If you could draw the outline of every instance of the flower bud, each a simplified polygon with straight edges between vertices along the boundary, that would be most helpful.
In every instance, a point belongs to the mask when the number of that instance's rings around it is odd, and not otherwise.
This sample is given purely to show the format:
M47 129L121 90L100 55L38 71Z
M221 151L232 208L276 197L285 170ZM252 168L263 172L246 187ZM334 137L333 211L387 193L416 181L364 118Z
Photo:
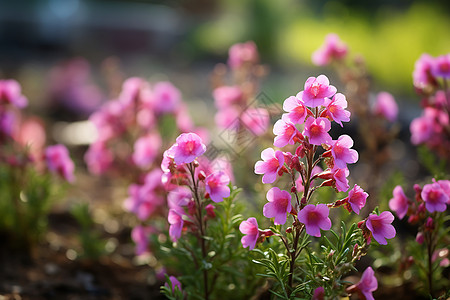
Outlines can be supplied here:
M190 201L187 206L188 206L188 211L189 215L195 215L196 211L196 206L195 201Z
M199 163L196 159L195 161L194 159L193 164L195 168L199 167Z
M358 244L355 244L354 248L353 249L352 256L355 257L358 253L359 248Z
M434 222L432 218L430 217L428 217L428 218L425 225L425 229L430 231L434 230Z
M288 233L292 233L292 227L288 227L285 232Z
M207 212L207 216L211 218L215 218L216 216L215 212L215 208L212 204L208 204L205 208L206 212Z
M201 170L198 175L198 179L201 181L203 181L206 177L206 175L204 171L202 170Z
M292 186L291 189L291 193L297 193L297 189L296 186Z
M424 240L424 236L422 232L418 232L416 236L416 242L419 244L423 244Z

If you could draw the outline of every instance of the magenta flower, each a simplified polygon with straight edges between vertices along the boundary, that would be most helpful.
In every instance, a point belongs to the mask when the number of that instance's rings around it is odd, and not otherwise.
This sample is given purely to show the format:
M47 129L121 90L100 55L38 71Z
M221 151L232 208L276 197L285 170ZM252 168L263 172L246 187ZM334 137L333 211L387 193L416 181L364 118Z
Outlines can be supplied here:
M442 212L446 210L446 205L448 201L449 197L444 191L438 183L430 183L432 184L427 184L422 188L421 196L425 203L426 209L431 213L436 212L434 211Z
M246 220L242 221L239 227L239 230L246 235L242 237L241 242L244 248L249 247L249 250L253 250L259 237L259 232L257 220L253 217L251 217Z
M255 174L264 174L262 178L262 182L266 184L269 183L273 183L276 179L278 173L284 165L284 157L283 152L278 150L276 152L273 148L268 148L263 150L261 154L262 161L257 161L255 165L255 169L254 170Z
M435 60L431 70L432 74L436 77L440 77L445 79L449 79L450 77L450 52L449 54L438 56Z
M402 219L407 213L409 206L409 201L404 192L401 186L400 187L399 185L394 188L393 193L393 197L389 202L389 208L396 213L399 218Z
M417 60L415 64L415 68L413 72L413 82L415 87L421 90L431 85L435 85L437 83L435 78L431 71L434 65L434 58L428 54L421 54L421 57Z
M315 145L320 145L323 143L331 143L332 139L328 132L331 128L331 124L329 120L325 118L319 117L315 119L311 117L307 119L305 124L304 131L301 133L309 138L309 143Z
M274 225L281 225L285 224L287 218L287 214L291 211L292 207L291 202L291 196L289 192L281 190L277 187L273 187L267 192L266 197L269 203L265 204L263 208L263 215L268 218L274 218Z
M213 92L213 96L215 100L216 107L219 109L227 108L231 105L238 104L242 101L243 97L243 93L240 87L238 86L223 86L216 88Z
M281 118L283 119L277 121L274 125L273 129L273 133L277 136L274 139L274 146L281 148L289 144L293 145L295 144L294 139L294 138L299 132L293 123L285 117Z
M153 90L154 104L153 102L155 112L158 114L170 113L174 113L177 109L177 108L181 101L181 93L172 83L168 82L159 82L154 85Z
M412 121L410 125L411 137L411 142L415 145L417 145L428 141L433 134L434 130L434 121L432 116L435 115L436 109L429 107L424 110L424 112L421 117L416 118Z
M361 187L355 184L353 188L349 191L348 196L348 202L355 213L359 215L360 209L361 209L365 206L367 197L369 196Z
M15 112L11 110L8 110L0 109L0 141L4 136L13 137L14 133L16 132L19 125L19 121Z
M394 216L389 211L385 211L378 215L374 214L370 214L366 222L367 228L371 231L374 238L379 244L383 245L387 245L386 239L390 239L396 236L396 232L395 228L390 224L394 221Z
M249 42L235 44L229 48L229 55L228 64L231 69L237 69L247 63L256 63L259 59L259 57L256 45L253 41L247 41Z
M398 106L394 98L390 93L386 92L380 92L377 96L375 104L373 110L375 114L380 116L388 120L388 121L393 122L396 120L398 113Z
M309 77L305 83L304 87L304 91L302 95L302 99L306 106L313 107L317 107L324 104L325 98L330 98L336 93L337 89L333 86L329 84L328 78L324 75L320 75L316 78L314 77Z
M150 167L158 154L162 144L161 138L158 133L152 133L141 137L137 139L134 145L134 151L132 155L133 162L139 167L144 169Z
M341 59L346 57L348 49L347 45L340 40L338 34L330 33L325 37L325 41L323 45L317 50L313 53L312 58L312 62L316 65L320 66L324 66L330 63L331 61Z
M16 80L10 79L8 80L0 80L0 104L10 104L18 108L23 108L27 106L28 102L27 98L21 94L21 86Z
M266 132L269 125L270 117L269 119L269 114L267 110L262 108L248 108L241 114L240 118L243 124L256 136L260 136Z
M197 134L193 133L182 133L178 138L177 136L176 142L174 146L173 151L174 160L176 164L189 163L195 160L199 156L203 154L206 150L206 146L203 143L201 139Z
M74 173L74 164L69 155L69 151L67 149L64 145L58 144L59 145L48 146L45 151L45 158L48 168L51 172L56 173L69 182L73 182L75 180Z
M111 151L106 147L105 143L100 141L101 142L96 142L90 145L88 150L85 154L84 159L87 165L89 170L92 174L99 175L104 173L113 163L114 157Z
M303 91L299 93L298 93L297 97L291 96L284 101L283 105L283 109L288 113L283 115L283 117L286 116L288 120L292 122L294 124L302 124L304 121L307 115L307 109L302 99Z
M181 235L184 223L182 216L182 213L174 209L170 209L168 215L168 221L170 225L169 230L169 235L172 241L175 242L181 237Z
M173 209L179 211L179 212L183 212L183 207L187 206L190 201L192 197L192 195L190 189L184 186L177 186L177 187L169 192L167 196L167 200L169 209Z
M337 140L332 142L331 153L334 159L334 163L337 167L342 169L347 167L347 164L351 163L355 163L358 159L358 153L355 149L350 149L353 145L353 141L350 136L346 135L341 135Z
M374 300L374 298L372 294L373 291L377 290L378 286L377 280L375 276L374 277L374 272L372 268L369 266L363 273L360 282L356 285L358 290L363 294L366 300Z
M124 209L133 213L141 220L144 221L148 219L162 204L164 200L161 196L157 195L154 191L154 182L147 182L142 185L134 184L130 184L128 191L129 197L125 199L124 204L123 202Z
M329 98L325 98L325 113L327 117L333 120L337 123L343 127L343 126L342 122L346 122L350 121L350 117L351 113L348 111L344 109L347 108L347 103L346 98L343 94L339 93L338 93L333 96L332 100Z
M332 171L331 169L333 179L335 180L335 185L337 190L341 192L346 192L349 188L348 180L347 178L349 174L349 170L346 168L341 168L343 169L337 168L335 167Z
M205 182L205 189L207 193L209 193L211 200L217 203L222 202L224 198L230 197L230 189L227 185L230 183L230 179L226 173L222 171L218 171L220 172L213 173L206 177Z
M137 256L139 256L147 252L148 252L148 248L149 238L150 235L152 230L151 227L143 226L142 225L138 225L132 229L131 235L132 239L136 245L136 249L135 252Z
M321 236L320 229L325 230L330 230L331 226L331 221L328 216L329 214L329 209L326 204L319 204L315 205L309 204L302 209L298 214L298 220L305 225L306 233L312 236L319 237Z
M313 295L312 300L324 300L325 295L325 291L323 287L319 287L315 289Z
M182 287L180 282L177 278L173 276L169 276L170 281L171 283L172 293L175 293L175 290L178 289L180 291L182 291ZM169 287L168 283L165 283L165 286L169 288Z
M448 197L447 205L448 204L450 204L450 180L440 180L436 182L440 185L441 188Z

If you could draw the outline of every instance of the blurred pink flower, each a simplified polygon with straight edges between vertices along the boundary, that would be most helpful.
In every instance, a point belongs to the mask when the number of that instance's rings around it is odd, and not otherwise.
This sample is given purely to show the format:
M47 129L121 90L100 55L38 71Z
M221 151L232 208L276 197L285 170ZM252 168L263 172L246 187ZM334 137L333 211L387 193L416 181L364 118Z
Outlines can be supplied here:
M297 97L291 96L284 101L283 105L283 109L288 113L283 115L283 117L286 116L288 120L289 120L294 124L302 124L304 121L307 115L307 109L303 102L302 97L303 91L299 93L298 93Z
M431 213L436 211L441 212L445 211L447 207L446 206L449 199L448 195L444 191L439 183L430 183L432 184L427 184L422 188L421 196L425 203L426 209Z
M199 156L203 154L206 150L206 146L203 143L201 138L197 134L193 133L184 133L177 137L176 142L173 149L173 156L175 163L180 164L185 163L189 163L195 160Z
M331 128L331 124L329 120L325 118L319 117L316 119L312 118L307 118L304 129L302 133L305 136L309 138L309 143L315 145L319 145L329 143L333 140L332 139L328 132Z
M411 142L416 145L423 143L430 139L434 131L434 124L433 115L435 115L436 109L429 107L425 108L424 112L421 117L416 118L412 121L410 125L411 137Z
M241 114L240 118L243 123L254 135L259 136L263 135L266 132L269 125L269 114L267 110L262 108L248 108Z
M314 52L312 56L312 60L315 65L322 66L329 64L331 61L345 58L347 54L348 50L347 45L340 40L338 35L333 33L329 33L325 38L325 42L319 49Z
M356 285L358 290L363 294L366 300L374 300L374 298L372 294L378 287L378 283L376 277L375 278L374 273L373 269L369 266L363 273L360 282Z
M263 208L263 215L268 218L274 218L274 225L282 225L286 223L287 218L287 214L291 211L292 207L291 202L291 196L289 192L281 190L277 187L273 187L267 192L266 197L269 203L265 204Z
M84 159L90 172L93 174L98 175L105 173L113 163L114 157L111 151L107 147L104 142L96 142L90 145L87 151L84 156Z
M365 206L367 197L369 196L362 188L355 184L353 188L349 191L348 196L348 202L355 213L359 215L360 209L361 209Z
M241 242L244 248L249 247L249 250L253 250L259 237L259 232L257 220L253 217L251 217L246 220L242 221L239 227L239 229L244 235L241 240Z
M424 53L420 57L415 63L415 67L413 73L413 82L415 87L420 90L424 89L429 86L433 86L437 84L436 80L431 71L434 65L434 58L428 54Z
M151 227L139 225L132 229L131 235L132 239L136 245L136 249L135 252L137 256L139 256L147 252L148 252L149 235L150 235L152 231Z
M172 285L172 293L175 293L175 290L178 289L180 291L182 291L182 287L181 284L176 277L172 276L169 277L169 278ZM169 287L167 282L166 284L165 282L165 286L168 287Z
M283 152L279 151L280 150L275 151L275 150L271 148L266 148L268 149L263 150L261 154L262 161L257 161L255 165L254 172L257 174L264 174L262 178L262 182L266 184L267 183L273 183L276 179L278 173L284 165L284 157Z
M436 77L444 78L445 79L449 79L450 77L450 53L448 54L442 55L435 58L434 63L431 69L431 73Z
M10 104L18 108L23 108L28 105L28 101L26 97L22 95L21 88L20 84L15 80L9 79L7 80L0 80L0 105Z
M213 91L213 95L215 100L215 104L218 109L223 109L235 104L239 104L243 99L243 94L241 88L238 86L222 86L217 88Z
M182 212L184 207L188 205L192 198L192 194L189 188L184 186L177 186L177 187L169 192L167 196L167 200L169 209L172 209L177 210Z
M59 145L48 146L45 150L45 158L48 168L51 172L56 173L69 182L73 182L75 180L74 173L74 169L75 167L67 149L64 145L58 144Z
M236 107L232 106L231 107L225 108L218 111L215 116L215 122L218 127L225 129L231 130L235 130L239 129L239 118L240 112Z
M336 93L337 89L333 86L329 84L329 79L324 75L319 75L317 78L313 77L309 77L305 83L302 98L306 106L313 107L317 107L324 104L325 98L330 98Z
M174 209L170 209L168 215L168 221L170 225L169 230L169 235L172 241L175 242L181 237L181 235L184 223L181 213Z
M221 171L210 174L206 177L205 182L205 190L209 195L212 201L216 202L222 202L226 198L230 196L230 189L227 185L230 183L230 179L226 173Z
M229 48L229 55L228 64L231 69L237 69L247 63L257 63L259 59L257 48L253 41L247 41L249 42L235 44Z
M393 193L393 197L389 202L389 208L396 213L399 218L400 219L404 219L403 218L407 213L409 206L409 201L404 192L401 186L400 187L399 185L394 188Z
M346 97L340 93L336 93L332 99L326 97L324 102L325 108L324 112L325 116L334 121L343 127L342 122L346 122L350 121L350 117L351 113L345 109L347 105Z
M318 237L322 236L321 235L320 229L325 230L330 230L331 226L331 221L328 216L329 214L329 209L326 204L319 204L315 205L309 204L302 209L298 213L298 220L305 225L306 233L312 236Z
M151 166L159 152L162 145L162 141L159 133L155 132L154 133L150 133L137 139L134 145L134 150L132 156L133 162L139 167L145 169Z
M335 141L331 141L331 153L334 159L334 164L339 168L346 168L347 164L354 163L358 160L358 153L355 149L350 149L353 145L353 141L350 136L346 135L342 135Z
M312 300L324 300L325 295L325 291L323 287L319 287L315 289L313 295Z
M371 231L374 238L379 244L383 245L387 245L386 239L390 239L396 236L396 232L395 228L390 224L394 221L394 216L389 211L385 211L378 215L374 214L370 214L366 222L367 228Z
M398 106L394 98L390 93L386 92L380 92L377 96L375 104L373 108L373 110L374 114L378 115L386 119L391 122L393 122L397 119L398 111Z
M154 104L153 102L155 112L158 114L171 113L175 113L176 110L181 101L181 93L172 83L168 82L158 82L153 86L153 90Z

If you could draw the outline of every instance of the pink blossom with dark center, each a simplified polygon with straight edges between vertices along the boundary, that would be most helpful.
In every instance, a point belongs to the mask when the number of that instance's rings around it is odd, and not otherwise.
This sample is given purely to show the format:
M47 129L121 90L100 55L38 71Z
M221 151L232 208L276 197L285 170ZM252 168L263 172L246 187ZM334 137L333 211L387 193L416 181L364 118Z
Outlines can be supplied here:
M137 225L137 226L133 228L131 233L131 237L136 246L135 252L137 256L139 256L143 254L148 252L148 249L149 237L152 231L151 227L139 225Z
M288 118L284 117L282 118L284 119L279 120L275 123L273 128L273 132L276 136L274 139L274 146L281 148L289 144L292 145L295 145L294 138L295 137L300 133L295 126Z
M334 60L342 59L346 57L348 50L348 48L346 44L342 42L337 34L331 33L325 37L325 41L323 45L317 50L313 53L312 57L312 61L315 65L320 66L324 66L328 64Z
M269 114L267 110L262 108L248 108L241 114L240 118L243 124L256 136L260 136L266 132L269 125L270 117L269 119Z
M150 167L159 153L162 143L161 136L157 133L151 133L137 139L134 145L134 151L132 155L133 162L139 167L144 169Z
M203 143L201 138L197 134L193 133L182 133L178 138L177 136L176 142L173 149L173 154L174 160L176 164L189 163L195 160L199 156L203 154L206 150L206 146Z
M75 167L73 162L70 157L69 152L64 145L58 144L59 145L48 146L45 151L45 158L48 168L51 172L56 173L69 182L73 182L75 180L74 173L74 169Z
M238 69L242 66L247 63L258 63L259 57L256 45L253 41L249 41L245 43L237 43L230 47L229 51L229 55L228 64L231 69Z
M22 95L21 88L20 84L16 80L10 79L8 80L0 80L0 104L10 104L18 108L23 108L28 105L28 101L26 97Z
M388 120L388 121L393 122L396 120L398 113L398 106L394 98L390 93L386 92L380 92L377 96L375 104L373 110L375 114L380 116Z
M250 249L248 250L253 250L259 237L259 232L257 220L253 217L251 217L246 220L242 221L239 227L239 229L244 235L241 240L241 242L244 248L248 247Z
M448 196L441 187L438 183L430 183L432 184L427 184L422 188L421 196L425 203L426 209L431 213L436 212L434 211L442 212L446 210L446 206L449 198Z
M355 213L359 215L360 209L361 209L365 206L367 197L369 196L361 187L355 184L353 188L349 191L348 196L348 202Z
M268 183L272 183L276 180L277 174L284 165L284 157L283 152L278 150L276 152L273 148L268 148L263 150L261 154L262 161L257 161L255 165L255 169L254 170L255 174L264 174L262 178L262 182L266 184Z
M349 174L349 170L346 168L335 168L331 170L333 179L335 180L335 185L337 190L341 192L346 192L349 188L348 180L347 178Z
M114 156L110 149L109 150L103 141L97 141L89 146L88 150L85 154L84 159L87 165L89 170L92 174L99 175L105 173L111 166L114 160Z
M168 221L170 225L169 230L169 235L172 241L175 242L181 237L181 235L184 223L182 216L182 213L174 209L170 209L168 215Z
M265 204L263 208L263 215L268 218L274 218L274 225L281 225L285 224L287 218L287 214L291 211L292 207L291 202L291 196L289 192L281 190L277 187L273 187L267 192L266 197L269 203Z
M283 104L283 109L288 113L283 115L283 117L286 116L286 118L294 124L302 124L304 121L307 115L307 108L304 103L302 99L302 97L303 91L299 93L298 93L297 97L291 96L285 100Z
M449 79L450 77L450 53L448 54L442 55L436 58L435 57L434 64L431 70L432 74L436 77L440 77L445 79Z
M334 164L339 168L346 168L347 164L354 163L358 160L359 156L357 151L353 149L349 149L353 146L353 141L350 136L346 135L341 135L337 140L332 142L331 153L334 159Z
M302 133L305 137L306 135L309 139L309 143L315 145L319 145L329 143L333 140L332 139L328 132L331 128L331 124L329 120L325 118L319 117L315 119L311 117L306 120L304 129Z
M374 238L379 244L383 245L387 245L386 239L390 239L396 236L396 232L395 228L390 224L394 221L394 216L389 211L385 211L378 215L374 214L370 214L366 222L367 228L371 231Z
M378 287L378 283L376 277L375 278L374 273L373 269L369 266L363 273L360 282L356 285L358 290L363 294L366 300L374 300L374 298L372 294Z
M174 113L181 101L181 93L172 83L168 82L159 82L154 85L153 90L154 104L153 102L154 109L157 114L170 113Z
M222 202L226 198L230 196L230 189L227 185L230 183L230 179L226 173L222 171L220 171L211 174L205 178L205 189L207 193L209 193L210 199L217 203Z
M335 87L329 84L328 78L324 75L319 75L317 78L313 77L309 77L305 83L304 87L304 91L302 95L302 99L306 106L313 107L317 107L324 104L325 98L330 98L338 91Z
M321 235L320 229L325 230L330 230L331 226L331 221L329 217L328 218L329 213L329 209L326 204L319 204L315 205L309 204L302 209L298 214L298 220L305 225L306 233L312 236L318 237L322 236Z
M216 88L213 92L213 96L215 100L215 104L218 109L222 109L228 107L232 105L239 104L243 99L243 93L240 87L238 86L223 86Z
M351 113L348 111L344 109L347 108L347 103L346 98L343 94L339 93L338 93L334 95L332 99L328 98L325 98L325 115L329 118L333 120L337 123L343 127L343 126L342 122L346 122L350 121L350 117Z
M407 214L407 213L409 206L409 201L404 192L401 186L400 187L399 185L394 188L393 193L393 197L389 202L389 208L396 213L400 220L401 219Z

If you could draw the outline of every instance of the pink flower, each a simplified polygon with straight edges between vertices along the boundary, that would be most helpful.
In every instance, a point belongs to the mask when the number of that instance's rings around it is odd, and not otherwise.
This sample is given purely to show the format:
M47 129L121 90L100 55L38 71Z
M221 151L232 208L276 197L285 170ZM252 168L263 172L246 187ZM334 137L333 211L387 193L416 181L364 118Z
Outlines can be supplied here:
M434 65L434 58L428 54L422 54L420 58L416 61L415 66L413 73L413 82L415 87L421 90L429 86L433 86L437 83L435 78L431 71Z
M45 157L48 169L52 172L58 174L62 177L69 182L73 182L75 180L74 173L74 164L70 157L67 149L64 145L58 144L59 145L48 146L45 151Z
M288 113L282 116L286 116L288 120L292 122L294 124L302 124L304 121L307 115L307 108L304 104L303 100L302 99L303 91L299 93L298 93L297 97L291 96L284 101L283 105L283 109Z
M320 145L323 143L328 143L332 141L332 139L328 132L331 128L331 124L329 120L325 118L319 117L315 119L311 117L307 119L305 124L304 131L301 133L309 138L309 143L315 145Z
M298 220L305 225L306 233L312 236L319 237L321 236L320 229L325 230L330 230L331 226L331 221L328 216L329 214L329 209L326 204L319 204L315 205L309 204L302 209L298 214Z
M440 185L441 188L448 197L447 205L448 204L450 204L450 180L440 180L436 182Z
M266 184L268 183L272 183L276 180L277 174L280 171L284 164L284 156L282 151L275 151L271 148L266 148L268 149L263 150L261 154L262 161L257 161L255 165L255 169L254 170L255 174L263 174L262 182Z
M194 126L193 122L189 114L187 106L183 103L180 103L177 107L175 114L177 128L182 132L190 132L193 130Z
M279 147L283 147L289 144L293 145L295 144L294 139L294 137L298 135L300 133L292 122L285 117L282 118L284 119L279 120L275 123L273 128L273 132L276 136L274 139L274 146Z
M115 100L105 103L101 108L90 116L89 120L95 125L97 132L98 141L102 141L105 142L111 139L120 135L126 130L125 121L127 117L123 121L123 114L127 115L127 109L122 102Z
M324 300L325 295L325 291L323 287L319 287L315 289L313 295L312 300Z
M135 214L140 220L145 221L163 204L164 200L161 196L157 195L154 190L154 182L145 182L143 185L133 184L130 185L128 191L129 197L125 199L123 205L126 210L131 212Z
M277 187L272 187L267 193L266 197L269 203L265 204L263 208L263 215L268 218L274 218L274 225L281 225L285 224L287 218L287 214L291 211L292 207L291 202L291 196L289 192L281 190Z
M317 107L324 104L325 98L331 98L335 94L337 90L334 86L330 85L328 78L324 75L319 75L317 78L313 77L309 77L305 83L304 87L304 91L302 95L302 99L306 106L313 107Z
M23 108L27 106L28 102L27 98L21 94L21 86L16 80L10 79L8 80L0 80L0 104L10 104L18 108Z
M397 216L401 219L405 216L408 210L409 206L409 201L404 192L401 186L400 187L399 185L394 188L393 193L393 197L389 202L389 207L391 210L396 212Z
M396 119L398 114L398 106L394 98L390 93L386 92L380 92L377 96L375 104L373 110L375 114L383 117L389 121L393 123Z
M149 227L138 225L132 229L131 235L132 239L136 245L136 249L135 252L137 256L139 256L147 252L148 252L149 235L151 234L152 229Z
M175 242L181 237L181 235L184 223L182 216L182 213L181 213L174 209L170 209L168 215L168 221L170 225L169 230L169 235L172 241Z
M349 174L349 170L346 168L341 168L343 169L337 168L335 167L332 171L331 169L333 179L335 180L335 185L337 190L341 192L346 192L349 188L348 179L346 178Z
M159 82L154 85L153 89L154 105L155 112L158 114L169 113L174 113L181 101L181 93L172 83L168 82Z
M417 145L425 142L430 138L433 133L434 123L432 118L425 116L427 115L423 115L420 117L416 118L412 121L410 125L411 137L411 142L415 145ZM430 109L434 110L434 108L426 108L425 112L429 109Z
M206 177L205 182L205 189L207 193L209 193L211 200L217 203L222 201L226 198L230 196L230 189L227 185L230 183L230 179L226 173L222 171L218 171L220 172L213 173Z
M182 291L182 287L181 284L177 278L173 276L170 276L169 278L171 283L172 293L176 293L175 292L177 288L179 291ZM168 283L165 283L165 286L169 288L169 287Z
M176 142L174 146L173 151L174 160L176 164L189 163L195 160L199 156L203 154L206 150L206 146L203 143L201 139L197 134L193 133L184 133L177 137Z
M415 239L418 244L423 244L424 240L424 236L422 232L418 232L416 236L416 239Z
M18 126L18 119L15 112L11 110L5 109L0 109L0 141L5 137L13 137L13 136L17 130Z
M269 118L269 114L267 110L262 108L249 108L244 111L240 117L243 124L256 136L260 136L265 133L268 127L270 119Z
M161 138L158 133L152 133L141 137L137 139L134 145L134 151L132 155L133 162L139 167L144 169L150 167L158 154L162 145Z
M85 153L84 158L89 170L92 174L99 175L104 173L112 164L114 160L113 154L107 147L104 142L99 141L90 145L87 152Z
M422 188L421 196L425 203L426 209L431 213L436 212L434 211L442 212L446 210L446 205L448 201L449 197L444 191L438 183L430 183L432 184L427 184Z
M355 163L358 159L358 153L355 149L350 149L353 145L353 141L350 136L346 135L341 135L337 140L332 142L331 153L334 159L334 164L339 168L346 168L348 163Z
M240 87L238 86L222 86L217 88L213 91L213 95L215 100L216 107L219 109L227 108L228 107L235 104L239 104L243 99L243 93Z
M231 69L237 69L247 63L257 63L259 59L257 48L253 41L249 41L245 43L239 43L234 45L230 47L229 52L229 56L228 63Z
M327 117L333 120L337 123L343 127L343 126L342 122L346 122L350 121L350 117L351 113L348 111L344 109L347 108L347 103L346 98L343 94L339 93L338 93L333 96L332 100L329 98L325 98L325 104L324 102L325 107L326 107L324 112Z
M396 232L395 228L390 224L394 221L394 216L389 211L385 211L378 215L374 214L370 214L366 222L366 226L372 233L374 238L379 244L383 245L387 245L386 239L390 239L396 236Z
M246 220L241 222L239 229L245 236L242 237L241 242L244 248L249 247L249 250L253 250L259 237L259 232L257 220L253 217L251 217Z
M356 285L358 290L363 294L366 300L373 300L374 298L372 294L372 292L376 290L378 287L378 285L376 277L374 276L374 272L372 268L368 267L363 273L360 282Z
M167 200L169 209L173 209L179 211L179 212L183 212L182 206L183 207L187 206L190 201L192 197L192 195L190 189L184 186L177 186L177 187L169 192L167 196Z
M215 116L215 123L216 123L218 127L223 128L229 130L237 130L239 127L239 122L240 112L236 107L232 106L225 108L218 111Z
M348 196L348 202L355 213L359 215L360 209L361 209L365 206L368 195L362 188L355 184L353 188L349 191Z
M332 60L336 60L344 58L347 54L348 48L347 50L347 45L340 40L337 34L330 33L325 37L325 41L323 45L319 49L314 52L312 56L312 60L315 65L322 66L329 64Z
M434 64L432 67L431 71L434 76L443 78L448 79L450 78L450 52L449 54L443 55L440 56L435 59Z

